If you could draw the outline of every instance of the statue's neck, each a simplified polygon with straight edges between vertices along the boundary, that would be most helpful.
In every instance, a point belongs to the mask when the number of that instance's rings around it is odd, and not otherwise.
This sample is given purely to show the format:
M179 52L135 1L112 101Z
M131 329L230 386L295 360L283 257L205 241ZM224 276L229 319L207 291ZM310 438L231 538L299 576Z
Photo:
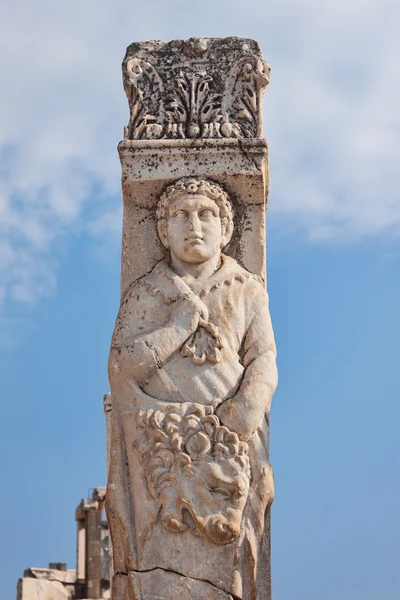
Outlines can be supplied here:
M190 263L182 261L172 254L170 264L171 268L183 279L189 280L192 279L206 279L212 276L213 274L219 267L221 255L219 253L203 263Z

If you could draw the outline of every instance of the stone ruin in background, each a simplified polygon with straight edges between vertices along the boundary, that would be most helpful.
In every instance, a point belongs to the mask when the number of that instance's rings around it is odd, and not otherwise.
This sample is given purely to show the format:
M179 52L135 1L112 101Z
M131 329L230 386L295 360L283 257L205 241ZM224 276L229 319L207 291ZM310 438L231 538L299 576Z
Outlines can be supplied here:
M67 569L67 563L50 563L48 568L29 568L25 570L22 578L17 583L17 600L96 600L110 598L110 561L108 523L104 518L105 487L100 487L93 490L91 498L81 500L76 510L77 536L77 564L75 569Z

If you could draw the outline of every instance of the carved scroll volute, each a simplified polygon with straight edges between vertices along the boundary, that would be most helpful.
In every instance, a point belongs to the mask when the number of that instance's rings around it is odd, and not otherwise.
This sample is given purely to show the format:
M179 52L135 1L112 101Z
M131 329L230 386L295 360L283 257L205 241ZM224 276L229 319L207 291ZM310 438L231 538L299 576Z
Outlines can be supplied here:
M233 118L239 125L243 137L249 138L262 136L262 102L264 90L270 80L270 68L268 64L260 60L252 60L244 59L241 64L234 68L230 74L230 80L227 84L227 111L232 107ZM232 87L228 84L234 80Z
M124 75L124 88L127 95L130 111L130 118L128 126L125 129L125 139L158 139L163 137L163 101L162 97L164 89L164 85L157 71L150 62L137 58L133 58L126 62L126 69Z
M133 140L171 138L184 139L209 138L256 138L262 136L262 119L261 106L264 89L269 82L270 67L265 63L258 45L252 40L240 40L228 37L225 44L229 51L224 53L224 47L214 45L216 40L189 40L179 45L179 52L173 52L169 46L160 42L147 43L144 48L139 44L129 48L123 64L124 84L130 108L130 119L125 131L125 139Z

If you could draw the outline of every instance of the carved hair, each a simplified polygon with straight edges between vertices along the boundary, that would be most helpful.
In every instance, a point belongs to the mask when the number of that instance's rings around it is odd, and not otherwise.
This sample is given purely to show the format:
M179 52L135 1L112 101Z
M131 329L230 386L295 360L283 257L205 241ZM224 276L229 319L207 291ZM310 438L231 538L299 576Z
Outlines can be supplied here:
M190 473L192 462L211 458L217 462L222 459L229 458L236 460L245 473L250 476L249 460L247 455L248 449L247 443L239 441L238 435L220 424L219 418L213 413L212 407L196 404L190 404L183 416L173 411L166 413L159 411L138 411L136 420L139 427L144 429L143 435L137 439L134 445L138 450L141 461L145 463L145 471L149 492L156 499L162 487L175 480L175 475L181 471Z
M192 194L201 195L208 197L216 203L219 209L221 222L225 221L227 225L233 223L233 211L231 202L227 193L216 183L206 178L189 178L185 177L175 182L167 187L161 196L157 206L156 214L157 222L168 219L168 209L171 202L177 198Z

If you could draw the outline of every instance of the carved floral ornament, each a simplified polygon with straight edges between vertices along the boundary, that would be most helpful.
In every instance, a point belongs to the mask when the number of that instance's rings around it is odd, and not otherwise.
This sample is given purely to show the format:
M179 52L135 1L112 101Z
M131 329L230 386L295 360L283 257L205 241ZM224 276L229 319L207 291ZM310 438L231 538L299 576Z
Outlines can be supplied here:
M223 90L216 93L214 77L205 70L180 70L171 78L162 78L152 62L138 57L131 58L126 62L124 84L130 107L130 121L125 130L125 138L134 140L172 138L248 138L261 137L262 133L261 105L263 90L269 82L270 67L259 58L250 56L239 61L232 68L225 80Z

